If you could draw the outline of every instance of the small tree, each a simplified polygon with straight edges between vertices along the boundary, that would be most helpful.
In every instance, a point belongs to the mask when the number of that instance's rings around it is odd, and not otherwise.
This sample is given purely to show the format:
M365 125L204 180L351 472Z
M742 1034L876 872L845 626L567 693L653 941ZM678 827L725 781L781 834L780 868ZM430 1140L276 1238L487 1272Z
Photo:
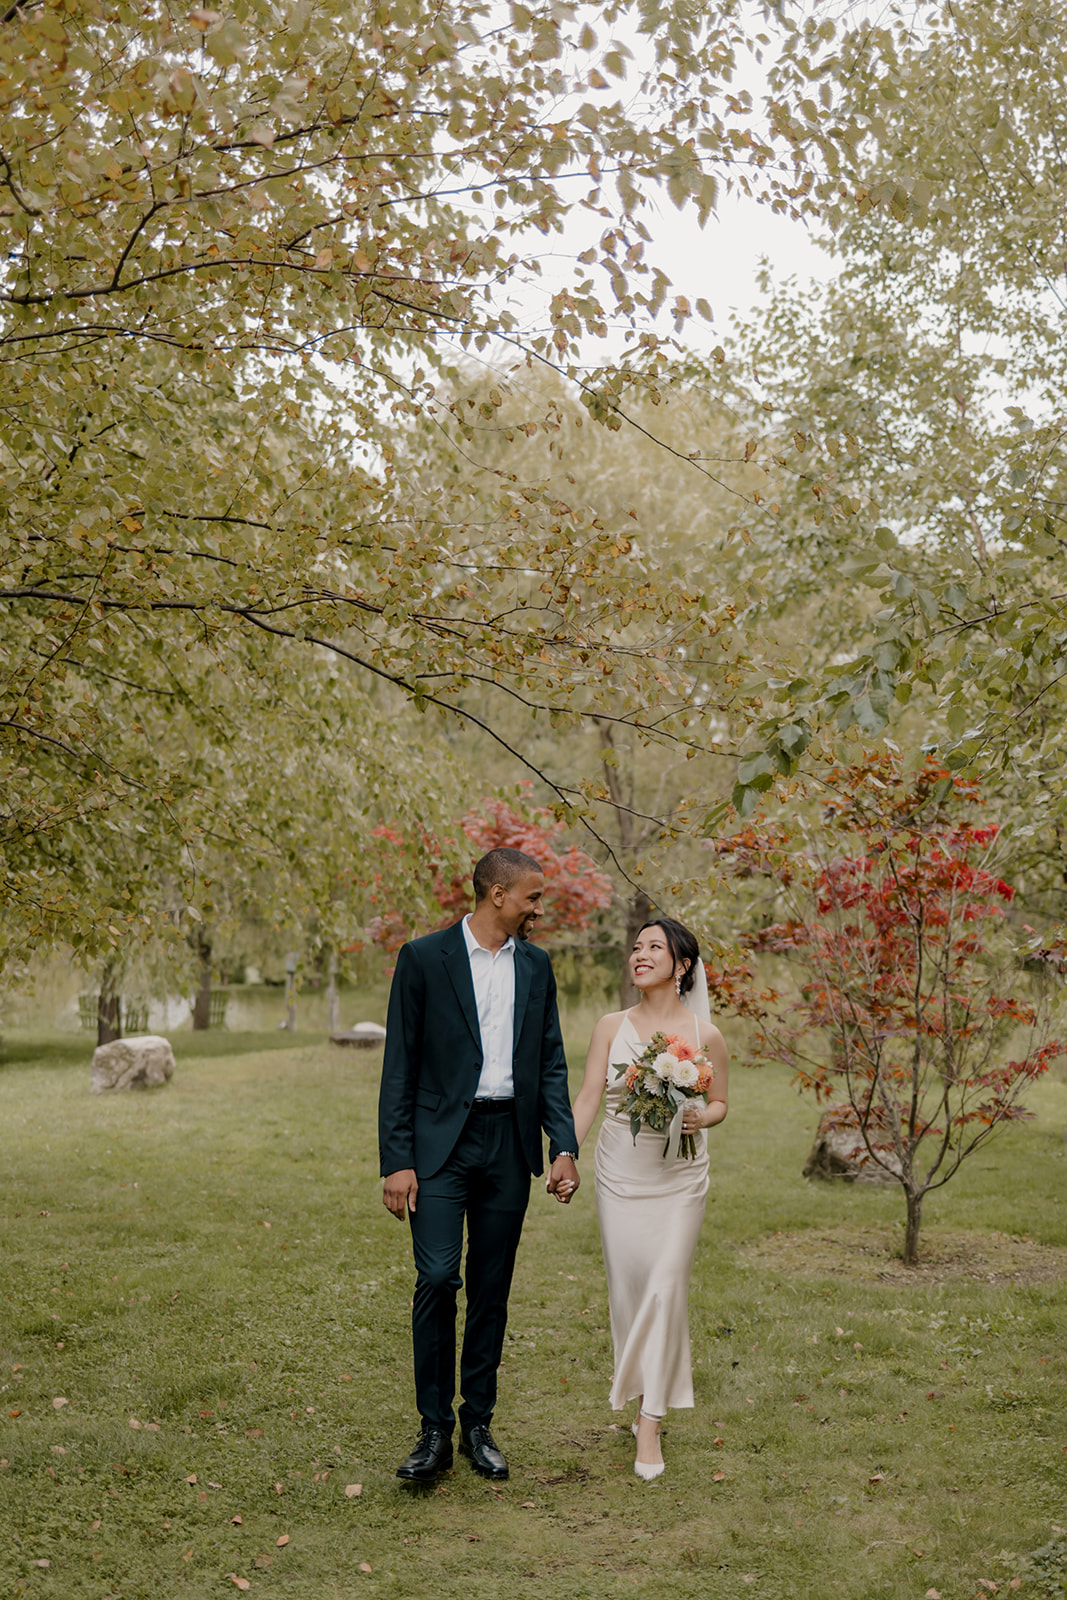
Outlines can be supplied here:
M791 1062L799 1086L837 1104L836 1123L856 1130L856 1154L899 1181L906 1199L905 1263L916 1264L924 1197L947 1183L999 1124L1029 1115L1019 1103L1022 1092L1062 1050L1048 1035L1048 1005L1004 992L1009 974L1022 978L1003 917L1014 890L989 865L998 827L975 819L981 801L976 786L954 777L930 760L917 777L906 778L895 758L879 755L834 776L837 796L826 808L824 833L795 851L784 837L760 840L751 830L722 846L740 863L777 876L796 917L767 927L745 941L754 949L785 955L799 964L804 975L798 1000L764 1021L757 1035L756 1054Z
M612 883L585 852L573 845L557 849L564 827L547 808L531 807L521 810L498 798L482 800L457 821L464 838L459 844L459 854L475 860L495 848L508 847L522 850L540 862L546 879L545 912L537 926L536 935L550 937L587 928L599 912L611 905ZM457 872L452 865L457 855L457 840L445 841L444 848L431 837L422 841L424 851L433 865L433 898L442 913L433 927L449 927L471 908L470 865ZM399 908L382 914L371 924L371 937L388 951L395 952L410 935L407 916ZM404 840L397 830L384 825L376 830L377 836L403 850ZM461 847L469 841L469 852Z

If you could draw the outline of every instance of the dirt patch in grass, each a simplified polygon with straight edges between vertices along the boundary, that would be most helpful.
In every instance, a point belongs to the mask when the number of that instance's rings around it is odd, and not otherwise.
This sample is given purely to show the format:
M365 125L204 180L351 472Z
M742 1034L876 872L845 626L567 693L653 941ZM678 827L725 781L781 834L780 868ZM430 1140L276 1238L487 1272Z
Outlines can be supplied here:
M901 1229L889 1227L858 1227L843 1225L830 1229L814 1228L768 1236L739 1250L740 1257L753 1266L782 1275L831 1275L876 1282L936 1284L962 1279L990 1283L1029 1284L1067 1277L1067 1249L1039 1244L1028 1238L994 1232L930 1230L922 1235L920 1264L906 1267L901 1258Z

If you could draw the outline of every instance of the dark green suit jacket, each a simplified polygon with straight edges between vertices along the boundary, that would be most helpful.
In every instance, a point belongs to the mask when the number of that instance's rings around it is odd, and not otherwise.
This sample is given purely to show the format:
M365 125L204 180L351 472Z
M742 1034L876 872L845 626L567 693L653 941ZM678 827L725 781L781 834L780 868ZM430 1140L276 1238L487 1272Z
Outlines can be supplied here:
M419 1179L432 1177L448 1160L471 1109L482 1066L481 1041L470 965L461 922L405 944L399 952L390 995L379 1110L379 1141L382 1176L412 1167ZM548 955L535 945L516 940L513 1063L516 1119L523 1153L532 1174L544 1171L541 1129L548 1135L550 1162L561 1149L577 1150L568 1090L567 1070L557 1010L555 981Z

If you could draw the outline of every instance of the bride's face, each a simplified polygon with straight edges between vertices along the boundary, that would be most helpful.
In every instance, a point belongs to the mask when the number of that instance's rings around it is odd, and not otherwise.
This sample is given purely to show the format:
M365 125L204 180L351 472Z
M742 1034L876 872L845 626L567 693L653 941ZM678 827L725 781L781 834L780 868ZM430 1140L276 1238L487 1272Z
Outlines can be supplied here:
M635 986L643 992L660 984L673 984L675 972L675 962L663 929L656 924L641 930L636 939L630 958L630 973Z

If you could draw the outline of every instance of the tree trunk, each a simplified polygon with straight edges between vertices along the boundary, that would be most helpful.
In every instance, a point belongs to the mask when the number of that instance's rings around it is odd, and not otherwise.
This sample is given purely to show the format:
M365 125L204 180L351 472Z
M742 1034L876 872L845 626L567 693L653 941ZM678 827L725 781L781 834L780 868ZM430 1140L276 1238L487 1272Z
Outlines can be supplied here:
M623 952L623 964L620 979L620 1007L625 1010L637 1003L640 996L631 979L629 968L629 956L638 931L651 916L653 910L651 901L643 889L637 889L627 907L627 918Z
M339 995L337 981L337 959L336 952L331 950L328 969L329 977L327 993L328 1005L328 1033L333 1034L339 1031Z
M198 987L195 994L192 1012L192 1025L194 1030L207 1030L210 1026L211 975L211 961L212 947L202 925L196 924L194 948L199 958L200 966Z
M106 1044L121 1037L120 997L115 987L115 978L114 969L109 965L103 971L97 1005L97 1032L98 1046Z
M906 1227L903 1251L903 1260L906 1265L913 1266L918 1264L918 1247L921 1225L921 1218L923 1195L906 1189Z

